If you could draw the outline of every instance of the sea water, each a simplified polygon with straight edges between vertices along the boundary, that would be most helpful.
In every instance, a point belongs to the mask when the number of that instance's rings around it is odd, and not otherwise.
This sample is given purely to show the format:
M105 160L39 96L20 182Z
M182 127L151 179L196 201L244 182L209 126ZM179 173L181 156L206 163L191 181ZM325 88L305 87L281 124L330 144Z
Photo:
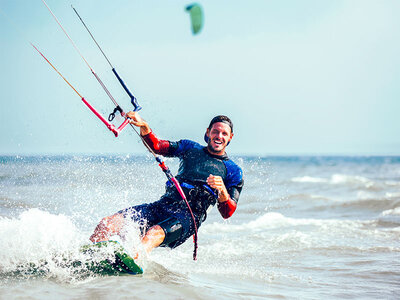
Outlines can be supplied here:
M58 263L65 258L79 256L79 247L90 242L88 238L101 218L129 206L157 200L164 191L165 177L150 157L116 156L54 156L36 157L4 156L0 159L0 299L260 299L400 299L400 157L234 157L244 171L245 184L236 212L229 220L223 220L215 207L199 230L198 261L192 261L193 242L191 238L177 249L158 248L147 256L143 254L140 262L144 268L144 274L135 276L104 276L82 273ZM135 224L130 224L120 241L130 251L138 247L139 235ZM169 158L167 162L176 173L177 161ZM33 271L30 266L47 261L45 266Z

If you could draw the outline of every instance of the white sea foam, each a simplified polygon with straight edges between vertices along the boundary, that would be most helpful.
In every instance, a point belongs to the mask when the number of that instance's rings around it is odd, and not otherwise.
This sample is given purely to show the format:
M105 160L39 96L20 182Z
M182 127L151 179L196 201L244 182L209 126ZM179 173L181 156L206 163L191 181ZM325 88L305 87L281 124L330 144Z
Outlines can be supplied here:
M292 182L309 183L324 183L329 181L328 179L315 177L308 176L305 176L301 177L296 177L292 178Z
M23 212L16 218L12 218L0 217L0 227L2 231L0 238L0 272L6 272L19 270L27 273L32 263L39 270L45 270L49 276L54 276L63 281L69 281L74 280L78 275L73 275L78 270L63 263L75 260L85 260L89 258L83 255L80 251L81 246L92 243L88 239L90 233L80 231L75 225L69 217L61 214L56 215L39 209L30 209ZM123 239L115 235L110 239L120 241L131 255L137 250L140 254L140 258L138 261L142 267L147 267L147 256L143 248L139 246L139 229L136 223L131 222L125 227ZM112 248L103 250L100 256L111 255Z
M396 207L396 208L383 211L378 219L379 220L379 224L384 225L390 229L388 230L400 232L400 207Z
M386 194L385 192L385 196L389 198L400 198L400 192L396 192L390 193L392 192L387 192Z
M382 216L395 215L400 215L400 207L396 207L396 208L388 210L383 211L381 214Z
M360 200L368 200L373 199L375 198L375 194L374 194L370 192L368 192L364 190L359 190L358 192L357 190L357 195L356 199L358 199L355 201ZM379 201L378 199L377 201Z
M324 178L315 177L309 176L303 176L301 177L295 177L291 179L292 182L309 183L315 183L328 182L328 179Z
M47 258L55 253L66 252L72 249L78 249L78 245L83 243L84 238L73 223L67 216L61 215L54 215L39 209L31 209L24 212L17 218L10 218L0 217L0 227L2 230L0 237L0 243L2 246L0 249L0 266L5 269L22 263L38 261Z
M372 181L365 177L359 176L350 175L340 174L333 174L331 178L331 183L336 184L342 184L353 183L358 184L356 183L363 184L367 187L373 184L373 181Z
M296 177L292 178L291 182L308 183L326 183L335 185L348 184L362 185L367 188L369 188L373 187L375 183L371 180L365 177L359 176L350 175L342 174L334 174L329 178L324 178L308 176Z
M395 186L393 187L400 186L400 181L385 181L385 184L389 186Z
M235 231L238 232L249 232L247 233L269 230L278 229L285 230L289 227L295 228L301 226L313 226L323 228L331 228L331 230L340 229L346 230L349 228L356 228L362 226L362 221L352 220L326 219L302 218L293 218L287 217L280 213L274 212L268 212L258 217L254 220L249 222L238 225L223 223L213 223L202 226L202 230L208 231L206 233L229 232Z
M375 230L376 221L329 219L301 218L295 218L287 217L280 213L270 212L260 216L254 220L239 225L214 223L205 225L201 227L201 233L218 239L223 235L235 234L246 240L251 237L245 247L251 247L254 237L256 237L255 242L265 239L276 246L281 246L286 243L288 245L295 243L300 247L307 247L312 244L314 247L327 246L340 246L353 241L354 246L358 245L360 249L370 247L369 239L373 240L376 238L387 238L387 235L391 235L390 230L386 231ZM389 212L399 214L399 209Z

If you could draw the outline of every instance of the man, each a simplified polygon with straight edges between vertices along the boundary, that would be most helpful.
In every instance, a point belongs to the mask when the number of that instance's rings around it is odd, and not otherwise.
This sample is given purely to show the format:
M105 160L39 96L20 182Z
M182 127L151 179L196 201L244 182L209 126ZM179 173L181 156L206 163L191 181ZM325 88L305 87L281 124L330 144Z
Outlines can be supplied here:
M233 137L233 124L227 116L217 116L211 120L205 134L206 147L189 140L182 140L175 142L158 139L149 126L147 122L143 120L137 112L130 112L126 115L131 119L130 123L140 128L140 133L144 140L152 149L155 153L169 157L178 157L180 161L179 171L176 177L180 183L193 213L198 228L206 218L208 209L217 203L218 210L224 219L229 218L235 211L243 183L242 169L227 157L225 149ZM157 202L130 207L101 220L90 239L93 243L108 240L111 236L120 233L124 225L126 219L131 219L140 224L142 228L142 244L147 253L157 246L165 246L173 248L181 244L194 234L195 230L191 213L175 187L167 181L166 192Z

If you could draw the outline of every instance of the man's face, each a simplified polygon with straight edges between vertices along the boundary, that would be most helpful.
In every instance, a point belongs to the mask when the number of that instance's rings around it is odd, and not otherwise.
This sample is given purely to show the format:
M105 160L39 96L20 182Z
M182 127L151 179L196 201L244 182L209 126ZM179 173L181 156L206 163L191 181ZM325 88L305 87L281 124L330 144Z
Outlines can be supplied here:
M209 138L208 147L209 152L216 155L222 155L225 153L225 149L227 145L231 140L233 136L233 134L229 125L225 123L221 122L217 122L212 125L211 129L207 129L206 135Z

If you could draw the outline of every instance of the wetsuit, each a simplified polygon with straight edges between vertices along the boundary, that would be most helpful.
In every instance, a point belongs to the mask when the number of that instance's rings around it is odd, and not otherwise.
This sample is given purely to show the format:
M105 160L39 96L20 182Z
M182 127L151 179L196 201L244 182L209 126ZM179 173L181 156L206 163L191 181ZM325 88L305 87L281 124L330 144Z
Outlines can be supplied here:
M230 196L230 200L218 204L218 209L223 218L229 218L235 210L243 184L242 170L226 155L219 156L210 154L205 147L193 141L187 140L182 140L175 142L160 140L151 132L143 137L147 144L158 154L168 157L179 157L180 163L177 178L186 196L195 218L197 227L207 218L207 209L216 204L217 200L217 191L208 186L206 182L208 175L221 176ZM173 248L181 244L189 237L194 234L193 220L185 203L173 185L167 181L166 192L158 201L135 206L120 211L124 216L132 219L140 224L144 231L155 225L161 225L166 235L163 245Z

